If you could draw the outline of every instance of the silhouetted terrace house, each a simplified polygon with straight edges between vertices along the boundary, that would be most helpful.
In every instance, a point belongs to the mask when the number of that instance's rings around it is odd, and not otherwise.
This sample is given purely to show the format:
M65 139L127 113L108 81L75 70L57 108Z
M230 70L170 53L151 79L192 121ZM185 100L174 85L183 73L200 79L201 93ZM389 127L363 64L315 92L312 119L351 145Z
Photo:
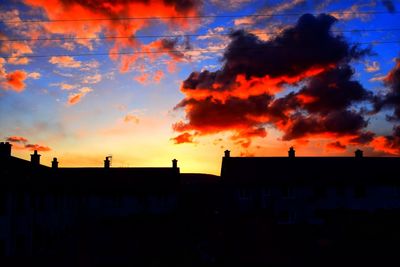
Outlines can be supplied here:
M60 235L88 224L92 229L102 221L141 216L161 216L175 212L177 208L177 197L180 173L177 160L173 161L173 167L149 168L112 168L107 157L103 168L59 168L57 158L53 159L51 168L40 164L40 156L36 150L31 156L31 162L11 156L11 144L1 142L0 150L0 255L13 256L24 256L37 255L52 247L56 247L55 243Z
M400 178L397 174L400 163L400 157L364 157L361 150L357 150L354 157L297 157L293 148L289 148L288 157L231 157L228 150L222 160L221 179L225 189L225 205L227 212L236 213L256 213L268 216L277 223L323 223L331 217L338 219L338 213L370 213L386 209L391 210L400 209Z

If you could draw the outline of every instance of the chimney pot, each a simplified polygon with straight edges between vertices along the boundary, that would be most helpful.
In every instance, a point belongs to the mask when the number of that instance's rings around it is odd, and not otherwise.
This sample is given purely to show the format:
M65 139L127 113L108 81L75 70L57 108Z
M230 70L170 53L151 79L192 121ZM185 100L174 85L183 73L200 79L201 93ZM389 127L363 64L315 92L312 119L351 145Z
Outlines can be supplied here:
M52 167L53 169L57 169L58 167L58 163L60 162L58 162L56 157L54 157L52 163Z
M295 158L295 151L293 147L290 147L289 152L288 150L288 154L289 158Z
M229 158L230 156L230 151L229 150L225 150L224 153L224 157Z
M363 151L359 149L358 148L355 152L355 157L358 158L363 158Z
M0 157L10 157L11 155L11 151L12 145L8 142L0 142Z
M173 159L172 162L172 166L174 169L178 168L177 162L179 161L175 159Z
M39 166L40 164L40 156L42 155L38 154L37 149L36 151L35 149L33 154L31 154L31 163L35 166Z

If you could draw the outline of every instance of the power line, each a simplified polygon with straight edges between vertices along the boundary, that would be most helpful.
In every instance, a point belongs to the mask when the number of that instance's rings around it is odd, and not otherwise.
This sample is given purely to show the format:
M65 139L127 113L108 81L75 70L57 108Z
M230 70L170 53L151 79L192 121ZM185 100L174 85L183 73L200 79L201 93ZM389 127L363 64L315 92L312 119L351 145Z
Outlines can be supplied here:
M144 51L120 52L110 52L90 53L68 54L60 54L38 55L32 55L10 56L4 56L0 55L1 58L7 59L30 58L38 58L61 57L82 57L99 56L122 55L146 54L151 54L174 53L197 52L216 52L225 50L227 48L219 48L211 49L189 49L177 50L179 49L171 50ZM399 43L400 45L400 40L398 41L382 41L368 42L364 42L352 43L355 44L384 44ZM241 49L257 50L263 48L242 47ZM277 48L284 46L273 46Z
M217 34L186 34L164 35L145 35L133 36L135 35L129 36L110 36L88 37L63 37L41 38L26 38L4 39L0 39L0 42L12 42L33 41L59 41L82 40L96 40L119 39L130 39L130 38L134 39L157 38L166 38L189 37L210 37L227 36L231 33L219 33ZM387 29L363 29L341 30L333 30L330 32L349 32L353 33L362 32L381 32L400 31L400 28L389 28ZM251 32L249 33L258 34L276 34L280 31L273 31Z
M301 13L288 13L266 14L253 14L231 15L208 15L186 16L172 16L140 17L126 17L104 18L93 18L71 19L55 19L51 20L47 19L29 20L1 20L0 22L5 23L11 23L15 24L22 23L42 23L65 22L75 22L98 21L108 21L131 20L147 20L184 19L191 19L214 18L233 18L256 17L275 17L296 16L300 16L306 13L316 15L321 13L303 12ZM392 14L398 14L398 12L378 11L361 11L353 12L339 11L337 12L324 12L324 13L340 15L353 15L364 14L369 15Z

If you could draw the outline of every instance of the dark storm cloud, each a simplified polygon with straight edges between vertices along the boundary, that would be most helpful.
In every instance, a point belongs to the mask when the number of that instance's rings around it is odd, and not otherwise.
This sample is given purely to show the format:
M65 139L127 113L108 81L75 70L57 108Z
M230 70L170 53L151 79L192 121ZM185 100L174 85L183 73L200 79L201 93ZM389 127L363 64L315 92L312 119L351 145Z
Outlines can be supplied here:
M396 63L395 67L391 70L384 80L384 83L389 89L388 93L382 97L375 97L375 111L379 111L382 109L393 109L393 114L386 118L390 121L400 121L400 58L396 59Z
M290 118L290 124L283 136L282 140L290 140L305 137L316 134L327 134L331 133L339 135L350 135L357 134L368 125L368 123L361 114L353 111L343 110L341 111L334 111L325 116L311 115L306 116L302 115L295 115Z
M269 41L262 41L256 36L243 30L235 31L230 35L231 41L223 56L223 68L214 72L207 71L193 72L182 84L181 90L187 95L175 108L185 108L187 121L174 124L174 130L179 132L196 131L199 135L224 131L234 131L236 139L242 137L249 141L253 136L245 136L246 129L252 132L259 132L258 136L266 135L265 131L258 131L268 124L277 128L283 132L283 140L290 140L324 134L332 134L340 136L350 135L355 139L365 140L362 130L369 124L362 113L350 108L353 104L372 100L372 96L358 81L353 80L354 72L349 64L351 60L359 59L369 53L369 49L361 49L357 46L350 46L342 36L332 34L331 27L337 21L333 16L323 14L318 16L307 14L300 17L296 25L288 29ZM275 93L279 91L283 84L295 84L301 81L305 82L304 86L299 90L276 99ZM263 83L266 88L264 92L255 91L253 86L262 87ZM268 86L275 86L279 89L268 90Z
M313 68L323 68L356 58L358 58L369 52L367 49L360 49L356 46L351 46L339 35L334 36L331 31L332 25L337 21L334 17L324 14L315 17L314 15L306 14L300 17L300 18L295 26L284 31L278 36L270 41L262 41L256 36L243 30L234 31L230 35L231 41L226 50L223 57L224 67L219 71L214 72L204 71L200 73L194 72L184 81L183 88L188 89L203 88L214 83L225 84L229 86L238 74L244 74L246 78L255 77L263 77L267 75L271 77L286 76L293 77L301 74ZM221 87L222 90L227 88Z

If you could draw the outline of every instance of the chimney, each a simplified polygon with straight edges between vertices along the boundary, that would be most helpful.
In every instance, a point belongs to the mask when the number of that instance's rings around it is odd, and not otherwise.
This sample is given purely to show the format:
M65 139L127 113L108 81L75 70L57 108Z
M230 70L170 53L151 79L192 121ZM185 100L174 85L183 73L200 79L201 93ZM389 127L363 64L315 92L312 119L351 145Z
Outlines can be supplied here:
M0 157L10 157L11 155L11 149L12 145L8 142L1 142L0 145Z
M288 154L289 158L295 158L295 151L293 147L290 147L289 152L288 150Z
M225 150L224 153L224 157L229 158L230 156L230 151L229 150Z
M109 157L106 157L104 161L104 167L105 169L109 169L110 167L110 162Z
M37 149L36 151L35 149L33 154L31 154L31 161L32 165L37 166L41 165L40 164L40 157L41 155L37 153Z
M355 157L358 158L363 158L363 151L359 149L358 148L355 152Z
M56 157L54 157L52 163L52 169L58 169L58 163L60 162L58 162Z
M175 159L173 159L172 162L172 167L175 169L179 168L178 167L177 162L179 161Z

